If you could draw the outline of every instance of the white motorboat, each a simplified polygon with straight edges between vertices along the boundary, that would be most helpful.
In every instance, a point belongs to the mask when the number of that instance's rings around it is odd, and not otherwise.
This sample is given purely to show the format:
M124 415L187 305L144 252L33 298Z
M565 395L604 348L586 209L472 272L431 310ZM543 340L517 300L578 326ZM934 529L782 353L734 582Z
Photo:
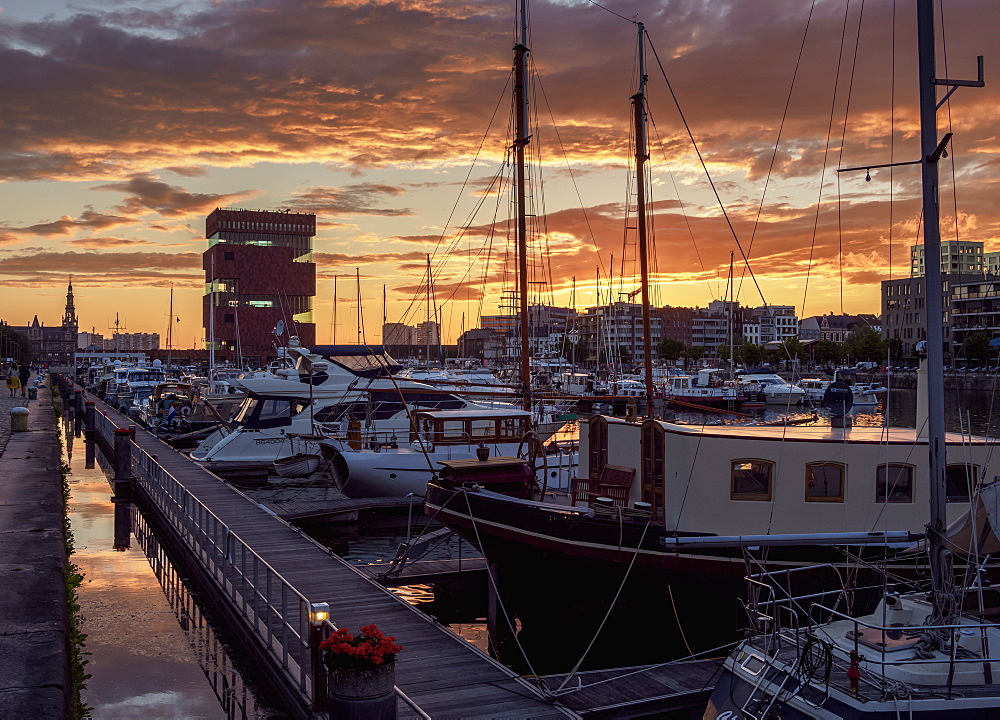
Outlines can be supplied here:
M749 372L738 376L737 381L741 389L747 392L763 393L767 405L784 405L789 406L796 405L804 401L806 394L802 388L795 384L789 382L776 373L765 371L760 372Z

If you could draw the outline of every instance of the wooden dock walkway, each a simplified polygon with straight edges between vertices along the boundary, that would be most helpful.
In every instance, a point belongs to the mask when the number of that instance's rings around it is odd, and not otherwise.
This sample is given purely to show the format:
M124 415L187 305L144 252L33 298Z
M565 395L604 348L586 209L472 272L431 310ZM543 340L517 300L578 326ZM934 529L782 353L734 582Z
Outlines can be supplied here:
M422 513L422 500L413 501L407 497L379 497L377 498L349 498L310 500L297 499L279 500L259 500L258 504L263 505L279 517L287 521L297 520L333 518L337 516L352 515L356 518L357 512L378 508L408 507L412 503L416 513Z
M578 717L577 713L545 698L533 685L402 600L360 570L335 555L234 488L141 428L135 430L135 443L224 524L226 548L230 546L229 533L238 538L311 603L329 602L331 623L354 631L373 622L405 647L397 659L396 686L426 714L434 718L533 718ZM223 591L246 613L249 604L258 602L260 590L251 598L234 570L231 579L222 579ZM303 617L259 618L254 623L266 622L277 633L282 627L303 627ZM98 401L98 409L117 427L127 427L135 423ZM248 561L234 553L231 559L227 549L225 559L234 569ZM402 718L409 710L400 704Z
M656 666L589 671L576 674L566 686L573 691L560 696L560 701L569 707L600 718L616 718L649 717L665 715L677 717L686 712L689 717L701 717L715 683L721 664L716 660L695 660L674 662ZM552 690L558 689L566 675L545 676L548 687Z

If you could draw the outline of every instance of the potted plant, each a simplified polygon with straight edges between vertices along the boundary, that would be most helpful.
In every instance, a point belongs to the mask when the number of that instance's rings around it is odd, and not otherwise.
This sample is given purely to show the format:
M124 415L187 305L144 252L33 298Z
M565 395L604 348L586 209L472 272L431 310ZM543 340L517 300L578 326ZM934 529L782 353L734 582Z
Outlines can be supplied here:
M341 628L320 643L323 661L328 670L328 684L331 708L345 704L382 705L392 709L394 718L395 699L393 693L396 654L403 649L392 636L385 636L375 624L362 627L358 635L353 635L348 628ZM389 715L377 715L384 718Z

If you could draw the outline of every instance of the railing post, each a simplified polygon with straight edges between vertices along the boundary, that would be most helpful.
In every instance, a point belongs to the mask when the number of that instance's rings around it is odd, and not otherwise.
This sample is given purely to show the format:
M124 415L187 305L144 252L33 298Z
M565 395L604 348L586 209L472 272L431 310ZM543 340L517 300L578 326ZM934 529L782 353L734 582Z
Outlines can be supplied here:
M129 428L117 428L114 432L115 465L114 470L114 494L111 501L132 501L133 478L131 457L132 451L132 438Z
M86 401L84 408L84 422L85 428L84 432L85 444L85 469L93 469L95 466L97 433L96 424L96 407L94 401Z
M312 700L313 709L318 712L326 711L328 707L328 674L323 662L320 645L325 638L325 624L329 617L329 603L309 603L309 634L308 639L310 658L310 665Z

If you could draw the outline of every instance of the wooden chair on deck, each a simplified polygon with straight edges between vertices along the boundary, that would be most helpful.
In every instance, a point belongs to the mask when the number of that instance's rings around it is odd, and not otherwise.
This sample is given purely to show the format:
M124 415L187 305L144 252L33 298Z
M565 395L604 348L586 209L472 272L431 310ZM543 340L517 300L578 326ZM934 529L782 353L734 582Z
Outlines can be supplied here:
M578 500L585 500L589 505L596 497L606 497L612 499L617 507L628 507L629 495L632 483L636 474L636 469L619 465L609 464L604 467L599 478L576 478L573 483L572 502L575 506Z

